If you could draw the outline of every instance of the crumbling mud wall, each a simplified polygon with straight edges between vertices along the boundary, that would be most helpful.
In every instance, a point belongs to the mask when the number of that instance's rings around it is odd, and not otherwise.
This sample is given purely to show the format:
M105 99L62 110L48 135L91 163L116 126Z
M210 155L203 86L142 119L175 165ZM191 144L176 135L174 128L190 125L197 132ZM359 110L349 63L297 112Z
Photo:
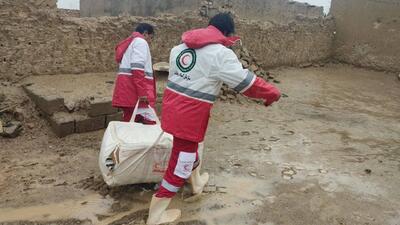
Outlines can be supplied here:
M301 14L303 17L312 18L324 17L323 7L319 7L310 5L306 3L302 3L294 1L282 0L229 0L233 6L234 11L242 18L250 19L255 20L264 20L274 21L278 23L287 23L296 19ZM226 0L218 0L217 3L221 4L228 1Z
M333 0L332 3L331 13L335 19L337 31L337 36L335 40L335 57L340 60L349 63L359 66L380 70L392 71L396 72L400 71L400 0Z
M172 47L180 42L180 36L186 30L205 26L208 20L197 17L177 16L147 17L111 17L89 18L62 17L55 8L54 1L46 0L46 8L41 4L35 5L40 1L34 0L3 0L0 9L0 79L15 80L32 75L107 72L116 70L116 65L114 61L114 48L117 43L128 36L136 24L140 22L149 22L156 26L156 37L151 46L154 62L168 61L169 52ZM243 36L243 43L261 65L267 68L284 65L294 65L305 62L323 60L330 57L332 40L333 24L331 19L309 19L305 18L285 25L279 25L271 23L255 23L242 20L238 20L238 35Z
M63 17L59 14L55 6L44 8L42 4L33 4L40 2L36 0L7 0L1 1L0 12L0 78L12 80L31 75L76 73L114 71L116 67L114 60L114 48L117 43L128 36L139 22L145 21L156 25L158 34L152 46L152 52L156 62L167 58L171 47L178 43L181 33L195 24L197 20L193 21L189 19L173 17L153 18L121 17L85 18ZM203 23L199 22L198 27Z
M285 25L280 25L268 23L244 22L238 23L238 34L243 38L243 43L256 58L263 67L268 68L282 66L295 66L303 63L314 62L325 60L331 57L334 34L334 24L333 20L329 18L325 19L315 19L303 18Z
M201 0L116 0L80 0L80 5L81 15L84 17L114 16L116 16L123 14L127 15L140 16L156 16L161 13L165 13L182 14L188 10L196 10L200 5Z
M182 15L186 14L190 11L195 11L199 8L203 1L204 0L123 0L119 1L111 0L81 0L80 5L81 15L85 17L106 16L117 16L123 14L127 14L137 16L156 16L162 13L170 13ZM296 16L300 14L309 18L322 17L323 15L323 8L309 5L310 4L296 2L287 0L213 0L215 7L220 7L227 4L231 4L237 15L242 18L258 20L271 20L276 22L285 23L294 20Z

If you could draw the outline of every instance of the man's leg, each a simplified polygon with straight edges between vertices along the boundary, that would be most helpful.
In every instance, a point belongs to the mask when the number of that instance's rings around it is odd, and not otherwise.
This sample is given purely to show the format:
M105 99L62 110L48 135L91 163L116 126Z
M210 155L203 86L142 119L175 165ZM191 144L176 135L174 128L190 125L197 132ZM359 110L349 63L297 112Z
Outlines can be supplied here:
M153 197L151 202L147 224L160 224L174 221L180 217L180 210L166 210L172 198L184 184L186 180L190 177L196 161L198 161L198 155L197 151L198 147L198 143L189 141L174 137L173 146L169 163L160 187L156 194Z
M123 109L122 107L123 115L123 121L126 122L130 122L134 109L135 108L131 108L125 107Z
M174 137L172 153L170 158L168 167L163 180L161 184L160 188L156 194L157 197L166 198L172 198L180 188L184 186L185 182L191 175L193 169L198 166L198 155L197 151L198 147L198 143L193 142Z

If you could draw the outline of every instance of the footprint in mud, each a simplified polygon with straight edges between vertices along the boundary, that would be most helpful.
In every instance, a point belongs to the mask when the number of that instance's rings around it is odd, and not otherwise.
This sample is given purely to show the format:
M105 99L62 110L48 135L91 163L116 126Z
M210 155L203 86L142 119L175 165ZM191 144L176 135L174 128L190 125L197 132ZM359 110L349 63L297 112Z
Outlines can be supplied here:
M270 142L277 142L281 139L280 138L275 136L271 136L269 139Z
M142 210L135 212L123 217L120 219L113 222L107 225L143 225L147 219L148 215L148 210L146 209L147 210Z
M242 136L248 136L252 134L248 131L243 131L239 134Z

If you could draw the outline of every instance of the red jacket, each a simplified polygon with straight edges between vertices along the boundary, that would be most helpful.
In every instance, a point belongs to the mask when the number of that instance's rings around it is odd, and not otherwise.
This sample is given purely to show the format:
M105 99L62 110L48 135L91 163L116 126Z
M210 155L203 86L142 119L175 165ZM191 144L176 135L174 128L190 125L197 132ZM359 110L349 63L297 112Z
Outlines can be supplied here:
M202 142L206 132L212 106L216 100L222 85L224 83L238 92L253 98L265 99L265 105L269 105L280 98L280 93L278 89L255 75L247 69L243 69L242 65L232 50L226 47L233 44L237 38L226 38L216 27L210 26L206 28L194 30L184 33L182 38L183 44L176 46L171 50L170 59L170 68L168 81L163 100L162 111L162 128L167 132L179 138L195 142Z
M148 99L151 106L154 107L156 99L156 95L155 80L153 76L152 63L150 51L148 44L141 33L133 32L132 36L118 44L116 48L116 59L119 64L119 68L118 75L116 79L112 102L113 107L126 107L131 108L135 107L139 97L146 96Z

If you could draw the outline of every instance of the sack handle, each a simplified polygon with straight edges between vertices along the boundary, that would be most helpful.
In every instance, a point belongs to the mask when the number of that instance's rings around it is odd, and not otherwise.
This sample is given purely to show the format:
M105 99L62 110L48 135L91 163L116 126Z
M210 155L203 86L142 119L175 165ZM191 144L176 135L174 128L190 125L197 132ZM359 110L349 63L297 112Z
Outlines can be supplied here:
M134 109L131 119L130 118L130 123L136 123L135 121L135 117L136 117L139 106L140 100L138 100ZM154 108L149 105L148 106L151 110L152 112L155 116L156 124L159 124L160 126L161 123Z
M136 104L130 120L129 122L134 123L135 123L135 118L137 114L138 108L140 101L139 99Z

